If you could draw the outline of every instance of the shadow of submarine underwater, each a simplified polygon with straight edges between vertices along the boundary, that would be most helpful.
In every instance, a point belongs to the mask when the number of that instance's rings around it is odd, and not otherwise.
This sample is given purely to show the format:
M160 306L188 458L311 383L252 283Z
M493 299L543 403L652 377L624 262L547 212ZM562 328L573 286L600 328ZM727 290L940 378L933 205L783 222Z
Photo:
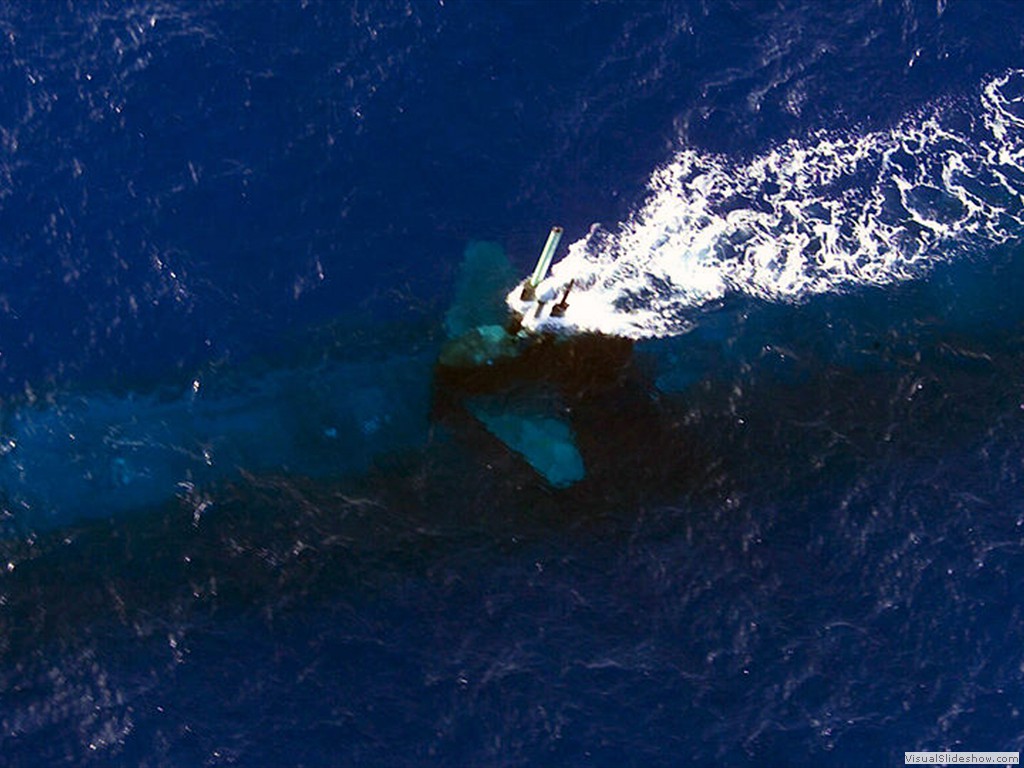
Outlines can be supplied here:
M379 475L383 486L419 481L386 471L407 456L425 467L455 444L460 458L455 472L499 475L502 489L529 489L589 505L607 505L637 494L647 502L693 491L727 494L728 477L742 477L752 448L771 454L771 443L811 439L808 450L841 455L834 442L876 451L899 414L887 413L902 389L922 380L920 353L902 358L895 342L880 346L870 333L891 333L889 317L844 343L845 359L809 360L765 343L767 333L783 334L793 308L780 307L772 331L752 329L741 313L708 311L682 346L632 340L586 333L525 332L510 315L504 296L516 279L502 247L477 241L468 245L444 326L448 340L442 344L424 333L412 343L377 346L367 355L324 356L314 364L273 367L254 376L241 371L200 376L180 395L61 392L48 398L6 405L0 444L1 534L20 537L183 502L198 515L221 498L224 486L279 474L328 482ZM931 347L939 365L964 374L970 390L991 375L990 365L969 350L961 354L944 341ZM533 275L523 283L524 294L542 278L558 240L554 231ZM822 428L800 426L804 414L829 414ZM1003 362L1017 366L1016 352Z
M402 452L431 451L439 431L455 435L484 465L510 451L555 489L566 489L616 463L601 458L607 428L615 429L616 414L629 414L620 426L616 452L629 450L622 432L639 430L647 443L659 415L649 406L648 386L632 363L632 341L608 337L535 334L512 329L503 297L515 278L501 246L476 241L467 247L453 302L445 317L446 343L423 337L407 348L374 349L369 355L320 360L313 366L285 366L246 377L244 371L200 375L179 393L60 392L6 403L0 435L0 488L3 504L0 532L22 537L97 518L109 518L187 498L201 510L218 487L244 476L279 473L326 479L359 476ZM557 238L541 254L549 264Z

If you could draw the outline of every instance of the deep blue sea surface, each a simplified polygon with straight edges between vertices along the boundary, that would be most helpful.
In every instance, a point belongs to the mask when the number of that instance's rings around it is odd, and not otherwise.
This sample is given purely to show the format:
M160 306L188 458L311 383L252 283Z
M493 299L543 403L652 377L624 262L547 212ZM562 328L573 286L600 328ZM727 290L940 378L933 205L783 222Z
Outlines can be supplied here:
M691 2L223 1L22 2L0 9L0 766L901 766L905 750L1024 750L1024 4L999 0L695 0ZM555 488L470 418L439 419L431 406L433 369L470 242L507 252L517 280L528 273L552 223L605 271L580 288L611 295L604 320L636 317L633 385L575 403L573 422L588 477L570 488Z

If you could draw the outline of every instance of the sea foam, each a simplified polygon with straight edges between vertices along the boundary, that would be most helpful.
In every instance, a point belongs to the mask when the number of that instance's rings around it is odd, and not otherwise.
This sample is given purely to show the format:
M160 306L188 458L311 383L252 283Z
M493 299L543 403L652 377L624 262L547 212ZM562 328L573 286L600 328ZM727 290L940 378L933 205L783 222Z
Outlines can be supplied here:
M594 224L587 236L575 242L536 292L546 303L541 313L519 301L519 288L508 295L509 306L525 314L526 328L603 333L636 338L676 335L690 330L702 306L737 293L772 301L797 302L818 294L923 277L936 263L980 254L990 247L1019 238L1024 230L1024 70L1013 70L982 84L975 97L944 101L909 115L888 130L844 135L820 131L805 139L793 139L744 162L685 148L652 174L645 199L624 221L610 228ZM574 285L564 319L550 318L549 307L572 280Z

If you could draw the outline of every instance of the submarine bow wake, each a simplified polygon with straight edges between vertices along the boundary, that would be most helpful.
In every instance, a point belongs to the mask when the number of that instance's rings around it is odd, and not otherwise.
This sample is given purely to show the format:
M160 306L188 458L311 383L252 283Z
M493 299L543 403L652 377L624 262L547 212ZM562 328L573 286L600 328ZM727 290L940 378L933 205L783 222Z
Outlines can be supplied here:
M807 140L791 140L743 162L686 148L650 176L647 199L623 222L611 229L595 225L588 235L570 245L567 254L544 279L528 278L529 292L517 287L507 294L507 304L529 331L563 333L592 332L638 339L678 335L693 328L702 307L735 293L772 302L800 302L813 295L887 285L920 277L936 266L1020 238L1024 223L1024 70L1013 70L982 84L968 103L949 100L921 110L888 129L860 134L819 132ZM560 314L550 310L571 285L571 299Z

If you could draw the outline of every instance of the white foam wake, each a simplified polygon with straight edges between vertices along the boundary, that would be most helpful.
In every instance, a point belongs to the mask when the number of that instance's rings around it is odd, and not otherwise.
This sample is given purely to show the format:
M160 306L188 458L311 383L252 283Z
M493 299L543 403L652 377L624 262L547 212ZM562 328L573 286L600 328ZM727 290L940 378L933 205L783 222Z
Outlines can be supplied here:
M883 285L920 276L936 263L968 255L1024 234L1024 71L1011 71L981 86L979 97L965 104L945 104L906 118L890 130L846 137L817 132L808 140L792 140L746 163L684 149L651 176L647 201L612 231L595 225L587 236L574 243L537 290L546 307L540 314L520 302L518 288L508 295L510 307L524 313L526 327L594 331L637 338L679 334L691 328L696 307L736 292L771 300L796 301L815 294L867 285ZM548 309L571 279L575 285L563 319L549 318Z

